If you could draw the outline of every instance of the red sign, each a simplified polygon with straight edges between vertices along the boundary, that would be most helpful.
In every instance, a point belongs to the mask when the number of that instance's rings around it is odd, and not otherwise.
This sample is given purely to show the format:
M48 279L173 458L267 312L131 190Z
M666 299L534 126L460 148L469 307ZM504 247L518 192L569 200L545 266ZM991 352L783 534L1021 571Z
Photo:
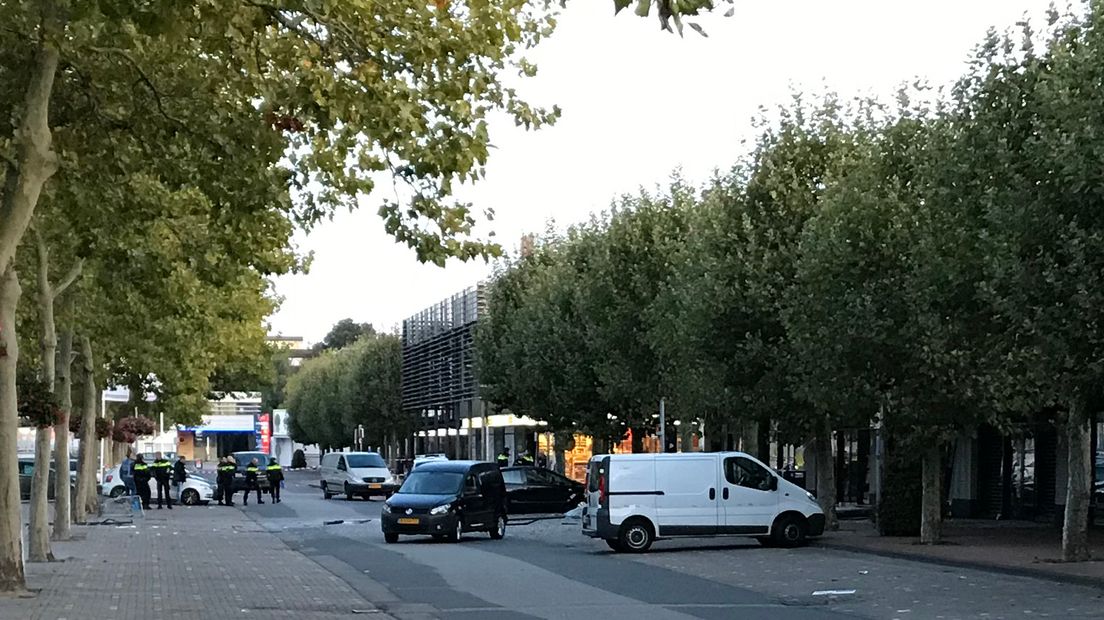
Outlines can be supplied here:
M262 414L257 417L261 428L261 451L266 454L270 454L271 433L270 418L270 414Z

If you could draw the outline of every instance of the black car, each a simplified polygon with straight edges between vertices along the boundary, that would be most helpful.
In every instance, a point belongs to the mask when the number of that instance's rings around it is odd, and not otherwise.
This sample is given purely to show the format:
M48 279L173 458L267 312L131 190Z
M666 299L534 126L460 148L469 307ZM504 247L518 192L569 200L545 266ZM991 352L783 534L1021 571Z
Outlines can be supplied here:
M565 513L575 508L584 500L585 494L584 485L552 471L532 466L505 467L501 471L506 486L508 514Z
M499 468L493 463L466 461L436 461L423 464L409 474L398 491L385 502L382 509L381 527L387 543L396 543L401 535L431 535L437 538L458 542L464 532L485 531L494 539L504 538L506 523L506 490Z
M262 452L249 451L247 452L236 452L231 455L235 459L237 467L235 474L233 488L234 492L247 491L247 487L245 477L245 471L252 459L256 458L258 462L258 484L262 492L267 493L271 486L266 475L266 470L272 457Z

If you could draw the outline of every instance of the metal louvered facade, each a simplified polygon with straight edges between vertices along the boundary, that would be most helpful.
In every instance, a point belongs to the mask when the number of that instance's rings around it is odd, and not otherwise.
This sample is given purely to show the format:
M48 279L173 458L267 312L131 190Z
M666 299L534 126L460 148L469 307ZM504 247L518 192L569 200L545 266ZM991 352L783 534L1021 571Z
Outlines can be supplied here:
M482 415L474 364L473 334L476 323L484 308L484 289L481 285L469 288L442 301L403 321L402 330L402 396L403 410L420 418L424 429L443 428L458 429L465 418Z

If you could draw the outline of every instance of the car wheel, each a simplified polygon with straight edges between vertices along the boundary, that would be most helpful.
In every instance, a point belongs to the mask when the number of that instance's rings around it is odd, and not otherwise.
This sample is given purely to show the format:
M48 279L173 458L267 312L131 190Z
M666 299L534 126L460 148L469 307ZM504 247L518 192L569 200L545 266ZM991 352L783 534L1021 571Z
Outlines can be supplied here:
M322 481L321 486L323 493L324 499L328 500L332 498L333 494L332 494L327 491L327 487L326 482Z
M612 550L616 552L623 552L624 550L621 546L619 539L606 539L605 541L608 547Z
M116 498L120 497L125 494L126 490L125 486L121 486L111 489L109 496L112 498Z
M504 538L506 530L506 519L505 515L499 515L496 519L495 523L489 533L491 538L495 540L500 540Z
M346 502L353 499L350 489L349 484L346 482L343 487L344 494Z
M622 526L619 539L620 545L624 551L635 553L643 553L647 551L654 541L654 532L650 523L643 519L631 519Z
M182 504L190 506L198 505L200 500L199 492L194 489L185 489L181 496L180 500Z
M794 515L783 515L776 520L772 533L773 542L777 545L783 547L796 547L804 544L806 537L807 527L804 519Z
M385 542L388 544L393 544L398 542L399 538L399 534L395 533L385 533L384 536Z
M458 543L461 541L463 532L463 521L461 516L457 514L455 529L450 535L449 538L451 542Z

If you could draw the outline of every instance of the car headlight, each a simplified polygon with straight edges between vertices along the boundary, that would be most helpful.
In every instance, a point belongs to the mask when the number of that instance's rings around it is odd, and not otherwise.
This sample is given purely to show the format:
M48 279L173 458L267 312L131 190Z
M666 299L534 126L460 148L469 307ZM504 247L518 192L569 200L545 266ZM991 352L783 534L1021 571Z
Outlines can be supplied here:
M445 514L451 509L451 504L444 504L433 508L428 512L432 515L438 515Z
M382 513L386 514L390 514L392 512L392 508L390 504L385 502L382 507Z

